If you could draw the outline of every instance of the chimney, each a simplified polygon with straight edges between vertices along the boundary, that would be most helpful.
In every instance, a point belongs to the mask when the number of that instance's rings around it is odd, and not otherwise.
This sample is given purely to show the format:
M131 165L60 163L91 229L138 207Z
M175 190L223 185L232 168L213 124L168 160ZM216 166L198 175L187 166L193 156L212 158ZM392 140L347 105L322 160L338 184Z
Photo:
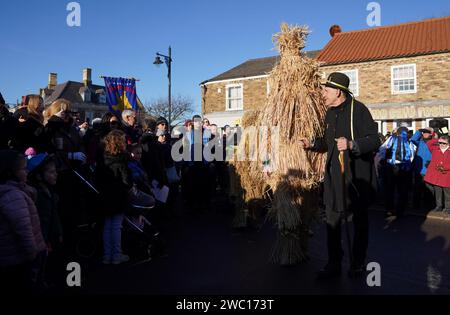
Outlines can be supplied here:
M53 90L54 90L57 84L57 74L55 73L51 73L49 74L48 83L48 89Z
M332 25L330 28L329 32L332 38L336 35L334 34L340 33L342 32L341 27L338 25Z
M84 70L83 68L83 80L84 86L88 86L92 84L91 77L91 71L93 71L89 68L85 68Z

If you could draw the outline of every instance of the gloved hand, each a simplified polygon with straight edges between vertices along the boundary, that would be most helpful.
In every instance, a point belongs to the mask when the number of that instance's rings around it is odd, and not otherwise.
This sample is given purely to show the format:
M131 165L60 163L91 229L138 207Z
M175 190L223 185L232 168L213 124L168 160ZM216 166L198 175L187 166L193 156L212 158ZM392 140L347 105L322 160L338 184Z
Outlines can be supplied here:
M80 161L84 163L86 162L86 157L84 153L82 152L70 152L72 153L68 153L68 158L71 160L76 160Z
M437 171L443 174L445 174L445 167L444 169L443 165L437 165L436 167Z

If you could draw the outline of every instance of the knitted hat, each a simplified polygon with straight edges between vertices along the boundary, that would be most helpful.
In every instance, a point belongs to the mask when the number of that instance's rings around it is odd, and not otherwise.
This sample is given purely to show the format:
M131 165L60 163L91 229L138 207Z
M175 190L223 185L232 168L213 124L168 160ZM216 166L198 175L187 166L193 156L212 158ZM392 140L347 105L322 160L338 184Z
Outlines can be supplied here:
M168 121L163 117L161 116L157 119L156 124L157 126L164 123L167 127L168 125Z
M27 162L27 168L30 173L34 171L46 161L49 157L50 156L46 153L41 153L43 154L38 154L34 156L31 157Z
M25 151L25 154L27 158L27 159L31 159L33 157L37 155L37 154L34 148L30 147Z

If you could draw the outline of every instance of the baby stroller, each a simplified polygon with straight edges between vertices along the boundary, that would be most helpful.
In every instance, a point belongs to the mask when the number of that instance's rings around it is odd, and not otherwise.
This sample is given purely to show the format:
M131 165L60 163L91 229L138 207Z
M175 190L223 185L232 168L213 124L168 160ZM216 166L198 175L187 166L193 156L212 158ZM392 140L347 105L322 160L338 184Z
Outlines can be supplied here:
M122 242L124 249L136 262L135 264L139 264L148 262L161 253L163 249L163 243L161 239L159 230L150 221L151 211L155 210L155 201L152 196L135 188L130 193L130 205L125 215L122 232Z

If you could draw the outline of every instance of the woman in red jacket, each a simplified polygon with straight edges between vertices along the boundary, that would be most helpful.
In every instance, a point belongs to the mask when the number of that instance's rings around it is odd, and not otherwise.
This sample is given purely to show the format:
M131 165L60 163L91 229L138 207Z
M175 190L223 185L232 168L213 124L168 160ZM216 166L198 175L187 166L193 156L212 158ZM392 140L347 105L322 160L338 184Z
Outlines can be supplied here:
M425 181L433 186L436 203L436 208L432 211L441 211L444 209L445 212L450 214L450 158L449 135L444 135L439 137L439 139L434 139L427 142L427 144L432 154L431 160L424 178Z

